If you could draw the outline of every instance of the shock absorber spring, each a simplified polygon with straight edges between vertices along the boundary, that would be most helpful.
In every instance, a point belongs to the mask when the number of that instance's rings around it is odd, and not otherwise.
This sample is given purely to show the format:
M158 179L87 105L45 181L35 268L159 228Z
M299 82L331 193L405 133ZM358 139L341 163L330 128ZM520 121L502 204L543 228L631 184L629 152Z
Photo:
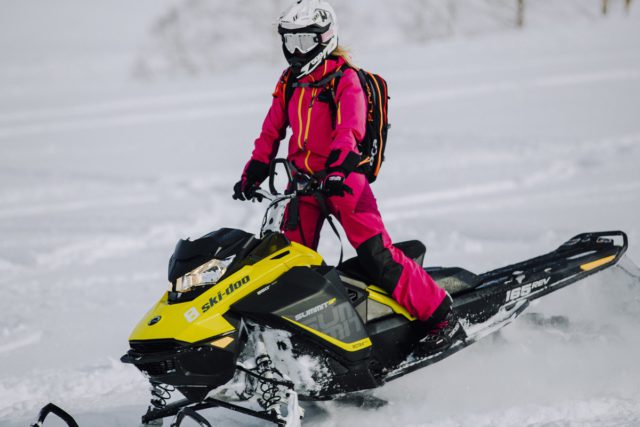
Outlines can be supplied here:
M171 398L171 394L175 391L175 387L166 384L154 382L150 382L151 386L150 389L151 395L150 404L156 409L164 409L167 405L167 401Z
M258 400L259 404L266 410L276 407L281 401L280 390L278 385L272 381L268 380L273 379L278 372L273 366L273 363L271 359L268 355L264 354L256 358L256 368L257 372L264 380L259 380L259 388L261 396Z

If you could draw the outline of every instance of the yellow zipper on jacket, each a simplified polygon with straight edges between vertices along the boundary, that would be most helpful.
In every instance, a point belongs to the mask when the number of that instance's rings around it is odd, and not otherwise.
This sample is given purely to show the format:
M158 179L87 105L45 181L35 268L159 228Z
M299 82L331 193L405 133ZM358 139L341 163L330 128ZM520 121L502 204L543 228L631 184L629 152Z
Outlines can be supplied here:
M301 140L303 135L302 104L305 92L305 88L303 86L298 104L299 133L298 138L298 146L301 151L306 151L305 166L311 174L315 173L310 166L309 161L311 155L311 151L307 149L308 140L312 115L312 109L316 99L318 88L312 88L311 99L307 111L307 117L306 126L304 132L304 141ZM323 73L323 76L326 75L327 69L327 61L325 61ZM312 82L316 82L314 78L310 76Z
M303 87L300 94L298 104L298 117L299 125L298 142L298 146L300 150L303 150L302 142L303 130L302 109L302 104L304 97L305 92L305 88Z
M312 174L315 172L312 169L309 164L309 160L311 153L311 151L307 149L307 145L309 134L311 121L311 117L312 109L314 104L318 89L314 88L311 95L311 100L307 112L307 120L305 132L304 137L304 146L307 151L307 154L305 160L305 165L308 171Z

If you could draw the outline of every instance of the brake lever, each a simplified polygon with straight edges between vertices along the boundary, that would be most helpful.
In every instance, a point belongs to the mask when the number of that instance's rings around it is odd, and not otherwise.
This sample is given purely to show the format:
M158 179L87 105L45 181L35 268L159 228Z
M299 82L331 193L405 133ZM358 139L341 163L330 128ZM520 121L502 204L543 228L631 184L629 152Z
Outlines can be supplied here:
M262 188L258 187L254 192L252 197L251 198L251 202L254 203L259 202L257 203L262 203L262 201L266 198L265 195L266 193Z

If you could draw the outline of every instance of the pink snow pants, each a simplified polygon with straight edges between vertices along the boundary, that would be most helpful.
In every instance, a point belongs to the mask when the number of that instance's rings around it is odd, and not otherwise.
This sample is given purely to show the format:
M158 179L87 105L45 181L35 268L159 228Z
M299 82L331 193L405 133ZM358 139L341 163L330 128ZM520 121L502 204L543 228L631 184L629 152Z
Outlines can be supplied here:
M353 194L346 194L342 197L334 196L327 200L327 208L340 222L350 242L357 252L359 260L373 283L389 292L395 300L414 316L423 321L427 321L441 305L447 295L420 266L394 246L385 228L370 186L365 176L359 173L351 173L346 180L346 185L353 189ZM285 235L291 240L316 250L324 218L317 200L313 197L300 197L298 227L293 230L285 230Z

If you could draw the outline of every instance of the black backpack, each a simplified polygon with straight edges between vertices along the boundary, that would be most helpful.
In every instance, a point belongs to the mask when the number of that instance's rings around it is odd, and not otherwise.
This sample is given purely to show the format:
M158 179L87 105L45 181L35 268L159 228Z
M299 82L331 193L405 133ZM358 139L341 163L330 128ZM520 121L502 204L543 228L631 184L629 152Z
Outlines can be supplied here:
M284 73L281 82L284 86L285 98L285 111L288 111L288 106L296 87L304 87L325 88L318 96L318 100L324 96L329 103L332 113L333 128L336 124L337 106L335 99L335 92L344 73L343 70L352 69L357 73L367 100L366 132L364 138L358 143L362 158L358 166L357 170L365 175L371 184L377 179L381 166L385 159L388 131L390 127L388 120L388 84L381 76L345 65L322 80L314 83L299 83L291 80L291 68Z

